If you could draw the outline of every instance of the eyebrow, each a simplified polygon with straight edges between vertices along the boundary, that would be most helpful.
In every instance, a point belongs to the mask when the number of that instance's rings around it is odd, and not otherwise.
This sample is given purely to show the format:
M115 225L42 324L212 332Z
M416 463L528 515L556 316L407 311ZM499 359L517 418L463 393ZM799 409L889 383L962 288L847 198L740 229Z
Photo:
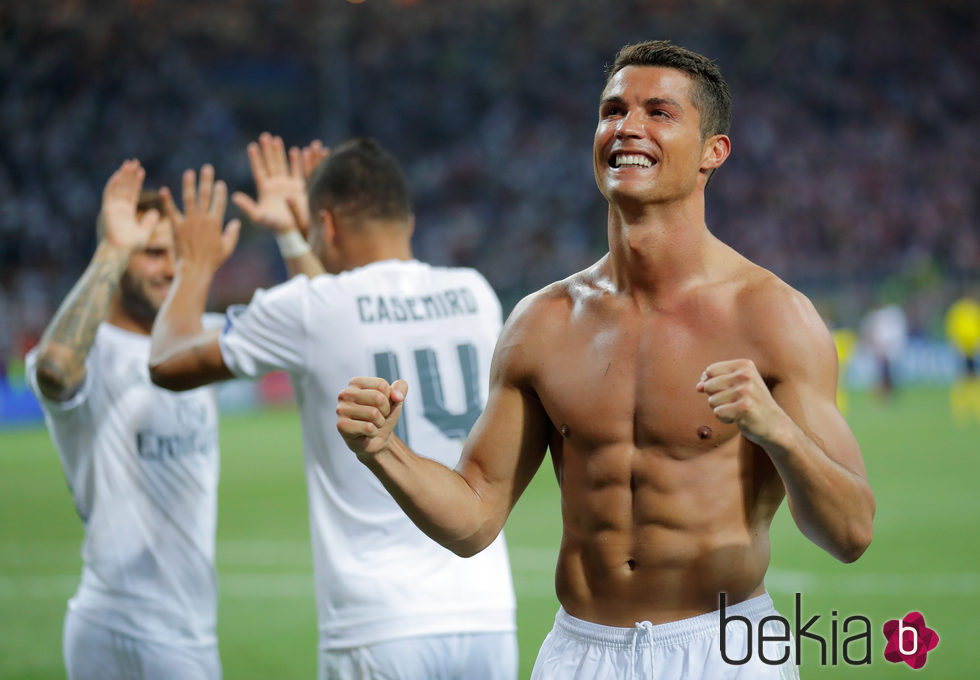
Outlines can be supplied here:
M674 107L679 109L683 107L679 102L671 98L663 97L652 97L645 100L644 104L647 106L653 106L664 105ZM601 98L600 105L610 103L625 104L625 100L617 95L613 95L602 99Z

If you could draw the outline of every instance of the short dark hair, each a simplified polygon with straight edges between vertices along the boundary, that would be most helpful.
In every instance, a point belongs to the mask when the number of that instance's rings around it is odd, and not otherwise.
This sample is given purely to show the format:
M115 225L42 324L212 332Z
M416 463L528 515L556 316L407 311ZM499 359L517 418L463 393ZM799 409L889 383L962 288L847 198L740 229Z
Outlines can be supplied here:
M369 138L354 138L332 149L326 159L318 166L310 180L309 189L309 204L313 215L322 209L339 212L361 219L409 219L413 213L407 182L396 159L377 142Z
M159 214L161 219L166 217L163 203L159 189L145 189L141 190L138 200L136 209L137 215L141 215L151 210L156 210ZM97 241L100 242L105 238L105 227L104 218L100 210L97 220L96 230Z
M729 88L717 65L710 59L702 55L672 44L667 39L626 45L620 50L613 65L607 68L606 86L614 75L627 66L651 66L677 69L689 75L693 81L691 95L693 104L700 114L700 131L703 139L716 134L727 134L730 128L732 104Z
M165 210L159 189L145 188L140 193L137 205L137 214L142 214L155 209L161 216L161 218L165 216Z

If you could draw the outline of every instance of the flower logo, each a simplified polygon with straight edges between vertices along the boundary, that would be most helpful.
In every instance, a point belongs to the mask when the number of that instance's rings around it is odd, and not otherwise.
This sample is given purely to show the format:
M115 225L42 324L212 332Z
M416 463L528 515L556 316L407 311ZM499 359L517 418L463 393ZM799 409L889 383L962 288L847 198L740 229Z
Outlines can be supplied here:
M894 619L884 624L883 630L887 643L884 653L885 659L893 663L906 662L912 669L920 669L925 665L927 654L938 645L939 636L936 631L926 626L924 616L919 612L915 611L907 614L902 620Z

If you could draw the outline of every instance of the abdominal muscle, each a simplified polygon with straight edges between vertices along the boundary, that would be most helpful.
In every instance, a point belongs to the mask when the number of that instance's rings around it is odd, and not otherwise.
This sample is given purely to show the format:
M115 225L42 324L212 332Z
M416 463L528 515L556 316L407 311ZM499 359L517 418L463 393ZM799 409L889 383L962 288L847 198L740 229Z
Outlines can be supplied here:
M693 453L651 447L639 449L631 445L609 446L584 455L565 443L556 457L563 502L563 535L556 575L557 598L572 616L599 624L626 627L645 620L660 624L718 610L719 593L725 590L730 604L764 593L763 579L769 560L769 524L782 496L781 485L774 489L775 472L766 456L737 436L715 449Z

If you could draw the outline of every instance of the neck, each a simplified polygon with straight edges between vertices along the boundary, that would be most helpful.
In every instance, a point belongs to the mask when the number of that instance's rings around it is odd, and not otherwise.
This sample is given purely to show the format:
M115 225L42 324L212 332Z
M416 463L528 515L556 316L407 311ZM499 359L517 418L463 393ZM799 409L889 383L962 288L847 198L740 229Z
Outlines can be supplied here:
M395 259L408 261L414 258L410 244L407 240L384 238L368 238L355 239L346 244L345 260L348 270L375 262Z
M617 290L650 299L667 297L703 280L708 272L717 241L710 233L705 225L703 196L698 196L696 200L669 204L623 205L610 203L608 217L608 227L610 275Z
M154 319L144 319L135 317L128 312L123 305L118 292L110 303L109 310L106 319L107 322L115 326L134 333L147 336L151 335Z

